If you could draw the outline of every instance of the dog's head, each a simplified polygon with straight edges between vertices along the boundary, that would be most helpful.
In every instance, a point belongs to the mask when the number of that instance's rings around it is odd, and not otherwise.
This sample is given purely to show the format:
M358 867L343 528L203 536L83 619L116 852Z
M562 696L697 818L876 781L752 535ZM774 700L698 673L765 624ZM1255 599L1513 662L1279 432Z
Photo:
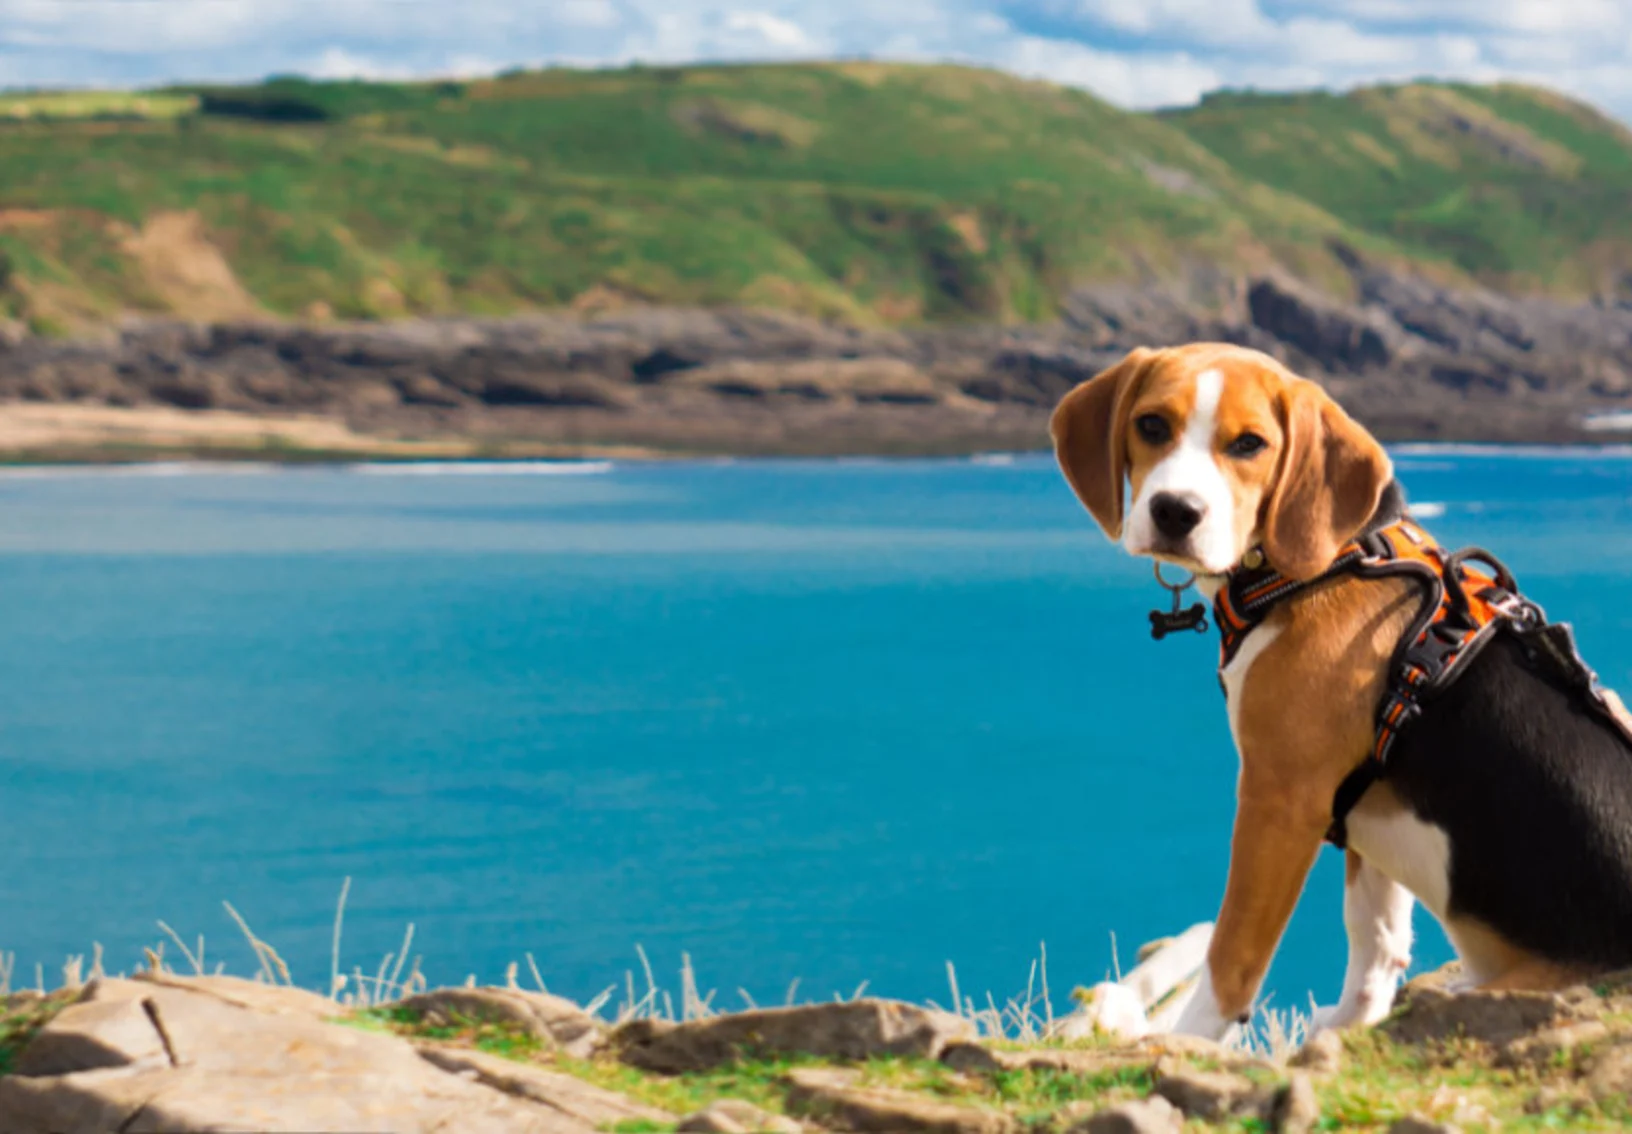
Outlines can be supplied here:
M1229 571L1252 547L1261 546L1270 564L1287 576L1303 579L1320 574L1372 515L1393 472L1384 449L1315 384L1295 376L1265 354L1226 344L1194 344L1165 350L1136 349L1124 361L1072 390L1057 407L1051 423L1057 458L1072 488L1111 539L1120 540L1130 553L1153 556L1208 575ZM1131 487L1132 503L1124 512L1124 485Z

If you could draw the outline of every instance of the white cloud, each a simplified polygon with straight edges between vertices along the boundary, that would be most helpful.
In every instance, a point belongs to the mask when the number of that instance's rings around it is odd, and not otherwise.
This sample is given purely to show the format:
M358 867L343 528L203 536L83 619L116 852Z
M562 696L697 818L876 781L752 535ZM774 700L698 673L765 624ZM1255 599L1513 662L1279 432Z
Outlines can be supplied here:
M1024 76L1083 88L1125 107L1153 107L1187 104L1220 85L1220 73L1184 54L1138 55L1100 51L1074 42L1021 35L1008 42L1006 52L995 61L1005 69Z
M330 47L325 50L312 62L300 69L304 73L317 79L368 79L377 80L402 79L411 73L405 69L352 53L340 47Z
M1632 120L1632 0L459 0L0 0L0 84L146 84L193 79L248 79L297 69L319 76L462 75L551 62L583 65L854 56L982 63L1085 88L1128 107L1183 103L1220 84L1271 89L1316 85L1343 88L1365 82L1432 76L1483 80L1509 78L1559 87Z
M615 28L622 20L611 0L557 0L555 14L561 25L588 28Z
M801 27L791 21L768 13L755 11L733 11L726 16L724 26L729 31L756 34L769 45L783 50L802 50L812 47L812 42Z
M1302 0L1294 6L1307 11L1320 11L1344 20L1418 28L1450 25L1513 32L1598 34L1627 25L1629 12L1624 0Z
M1202 42L1234 42L1259 36L1267 29L1268 23L1255 0L1079 0L1078 13L1085 19L1120 31L1137 35L1180 35Z

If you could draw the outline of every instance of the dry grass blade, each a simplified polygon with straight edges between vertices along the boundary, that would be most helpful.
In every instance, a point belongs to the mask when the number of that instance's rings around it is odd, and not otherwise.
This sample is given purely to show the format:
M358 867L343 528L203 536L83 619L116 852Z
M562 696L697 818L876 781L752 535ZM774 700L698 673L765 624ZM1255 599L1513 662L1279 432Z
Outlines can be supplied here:
M332 937L330 984L328 996L337 997L342 984L340 969L340 953L345 903L349 892L351 877L345 876L337 904Z
M1048 982L1046 942L1040 942L1039 972L1040 970L1042 1004L1045 1012L1043 1035L1049 1034L1053 1031L1054 1019Z
M1293 1008L1277 1010L1264 1006L1258 1010L1256 1020L1252 1026L1239 1029L1233 1045L1252 1054L1278 1061L1283 1060L1301 1048L1310 1031L1312 1016Z
M681 980L682 1020L705 1019L713 1015L711 1004L715 994L712 989L705 997L699 994L695 971L688 953L682 952Z
M205 975L201 957L188 948L176 932L164 920L160 920L156 922L160 929L173 940L186 958L193 971L193 975Z
M592 1016L597 1015L611 999L617 986L613 984L604 989L595 997L591 999L584 1009L586 1013Z
M402 987L401 982L401 971L410 951L415 930L415 923L409 922L406 927L403 943L398 953L397 962L390 976L390 987L400 995Z
M222 901L225 910L237 925L256 955L259 968L256 980L264 977L267 983L277 985L280 973L285 984L292 984L287 967L271 946L259 938L250 928L245 920L230 902Z

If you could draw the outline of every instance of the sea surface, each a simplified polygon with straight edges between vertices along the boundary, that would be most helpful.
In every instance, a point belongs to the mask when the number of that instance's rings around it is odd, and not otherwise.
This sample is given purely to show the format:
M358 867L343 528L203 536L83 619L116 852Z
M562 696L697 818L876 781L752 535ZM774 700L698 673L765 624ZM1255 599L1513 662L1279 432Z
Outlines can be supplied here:
M975 460L715 463L14 471L0 480L0 951L15 955L14 984L55 983L65 959L102 946L109 970L132 969L162 939L168 961L187 967L161 919L212 967L253 973L252 954L221 903L227 900L309 988L328 985L336 899L350 877L339 967L373 973L413 923L412 950L433 982L498 981L530 955L550 989L581 999L643 974L638 945L674 996L683 953L717 1005L818 997L857 991L947 1002L949 961L965 996L1004 998L1022 989L1043 943L1057 1011L1073 986L1102 979L1147 940L1213 917L1225 877L1236 763L1216 682L1212 635L1151 642L1145 613L1161 599L1148 567L1107 545L1044 457ZM1410 448L1395 451L1400 476L1443 540L1493 548L1555 617L1569 619L1606 682L1632 692L1632 457L1628 453ZM1333 1001L1344 969L1340 855L1325 850L1269 978L1275 1007ZM1442 936L1419 911L1419 968L1449 957Z

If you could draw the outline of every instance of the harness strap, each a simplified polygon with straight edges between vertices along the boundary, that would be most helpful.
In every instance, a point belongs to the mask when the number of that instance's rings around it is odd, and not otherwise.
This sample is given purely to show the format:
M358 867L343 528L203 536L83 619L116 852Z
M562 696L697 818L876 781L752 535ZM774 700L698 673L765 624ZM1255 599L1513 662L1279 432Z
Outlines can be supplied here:
M1332 818L1325 835L1325 840L1340 849L1347 848L1346 818L1369 788L1382 777L1383 765L1375 759L1368 759L1350 772L1339 785L1334 795L1332 807Z
M1347 845L1346 817L1371 785L1385 773L1388 759L1400 732L1421 714L1424 703L1449 685L1502 627L1532 628L1546 625L1540 608L1521 597L1511 574L1488 552L1475 548L1449 553L1406 516L1353 540L1320 576L1304 581L1285 578L1268 565L1235 571L1215 599L1215 620L1221 635L1220 672L1232 661L1248 633L1265 619L1274 606L1292 597L1346 575L1368 578L1405 577L1422 591L1418 611L1391 658L1388 686L1377 708L1375 742L1365 759L1342 781L1335 794L1327 840L1339 847ZM1577 655L1573 655L1580 669L1591 675ZM1622 728L1632 741L1632 729Z

